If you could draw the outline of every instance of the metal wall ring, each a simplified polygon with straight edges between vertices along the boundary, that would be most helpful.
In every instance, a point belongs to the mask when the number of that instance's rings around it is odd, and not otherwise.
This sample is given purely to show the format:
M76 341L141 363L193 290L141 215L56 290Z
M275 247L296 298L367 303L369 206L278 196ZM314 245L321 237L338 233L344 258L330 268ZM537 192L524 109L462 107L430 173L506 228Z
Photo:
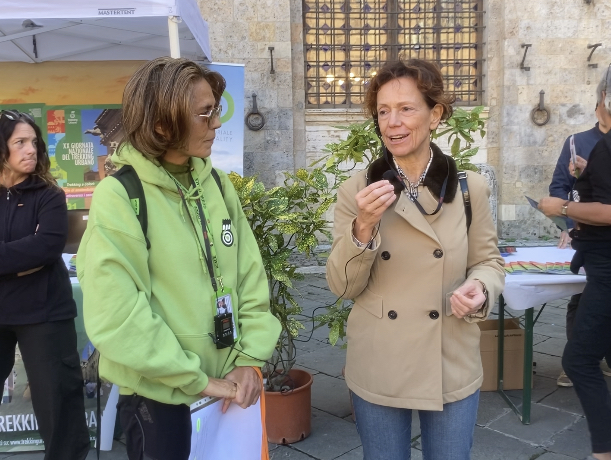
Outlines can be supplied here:
M531 119L534 124L538 126L542 126L548 123L550 119L550 113L547 108L540 109L537 105L531 112ZM538 116L536 115L543 112L544 116L542 117L543 116Z

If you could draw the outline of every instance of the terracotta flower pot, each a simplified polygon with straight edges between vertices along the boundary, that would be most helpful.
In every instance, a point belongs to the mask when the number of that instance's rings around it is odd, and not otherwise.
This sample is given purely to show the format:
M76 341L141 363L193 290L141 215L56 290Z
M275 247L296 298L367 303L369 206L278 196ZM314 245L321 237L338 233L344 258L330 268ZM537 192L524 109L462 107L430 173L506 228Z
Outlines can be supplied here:
M292 369L286 382L294 382L294 389L286 392L276 392L266 391L265 395L266 401L266 428L269 442L277 444L286 444L298 442L306 438L311 433L311 387L313 380L312 375L306 371L297 369Z

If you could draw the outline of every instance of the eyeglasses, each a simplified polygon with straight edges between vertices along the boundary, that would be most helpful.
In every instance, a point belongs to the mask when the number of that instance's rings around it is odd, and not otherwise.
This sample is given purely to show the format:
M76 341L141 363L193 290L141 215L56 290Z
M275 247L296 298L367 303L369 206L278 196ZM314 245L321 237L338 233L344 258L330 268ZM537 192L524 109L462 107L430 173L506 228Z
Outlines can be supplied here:
M10 120L13 121L17 121L24 118L35 124L35 121L33 117L29 114L12 110L2 110L0 113L0 117L4 116Z
M204 113L198 114L195 115L203 118L207 118L208 127L211 127L212 123L218 118L220 118L222 111L222 105L218 105L220 106L215 107Z

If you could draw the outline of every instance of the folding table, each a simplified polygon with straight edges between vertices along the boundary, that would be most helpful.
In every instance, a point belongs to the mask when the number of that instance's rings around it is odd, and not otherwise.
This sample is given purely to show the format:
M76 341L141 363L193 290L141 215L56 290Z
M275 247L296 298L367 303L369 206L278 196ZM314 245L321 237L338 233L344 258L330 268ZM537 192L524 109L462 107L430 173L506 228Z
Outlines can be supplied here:
M507 274L505 281L505 288L499 300L498 359L498 391L526 426L530 423L532 384L533 341L533 327L548 302L583 292L586 280L585 275L561 274L541 274L527 273L525 274ZM515 310L524 311L524 324L525 332L522 407L521 412L503 390L504 327L505 306ZM518 247L516 252L505 257L505 262L521 261L526 262L570 262L575 251L571 249L559 249L555 247ZM533 321L534 310L537 305L542 306Z

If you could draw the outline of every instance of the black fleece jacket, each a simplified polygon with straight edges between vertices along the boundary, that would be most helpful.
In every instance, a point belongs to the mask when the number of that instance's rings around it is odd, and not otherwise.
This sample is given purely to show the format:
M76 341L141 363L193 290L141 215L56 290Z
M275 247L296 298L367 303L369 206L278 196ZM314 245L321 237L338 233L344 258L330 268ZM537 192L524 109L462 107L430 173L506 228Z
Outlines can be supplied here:
M64 193L61 189L49 186L36 176L31 177L9 189L0 186L0 325L23 325L68 319L76 317L76 306L73 299L70 279L61 255L66 242L68 229L66 200ZM17 274L39 267L43 267L36 272L23 276Z

